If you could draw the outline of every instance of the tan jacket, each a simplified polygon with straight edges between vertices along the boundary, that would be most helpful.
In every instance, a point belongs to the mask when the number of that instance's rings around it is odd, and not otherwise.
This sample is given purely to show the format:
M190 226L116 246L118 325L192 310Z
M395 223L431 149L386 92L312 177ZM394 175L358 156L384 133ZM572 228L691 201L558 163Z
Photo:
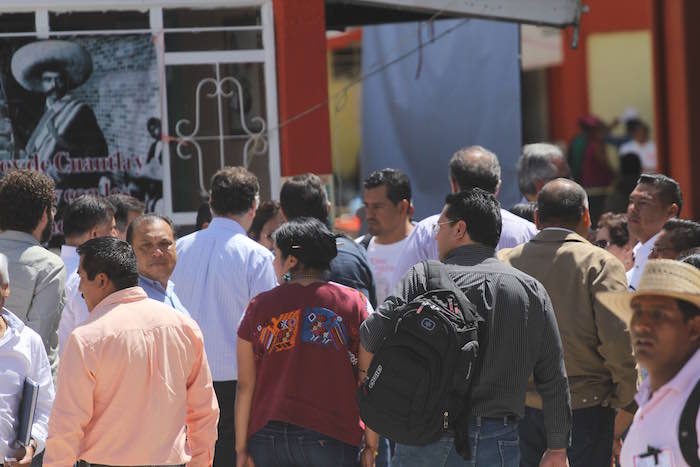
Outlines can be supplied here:
M540 281L550 295L561 336L573 410L600 405L621 408L628 406L633 400L636 390L637 375L629 335L623 322L600 304L594 297L597 293L605 291L627 291L625 270L621 262L605 250L595 246L574 232L557 229L544 229L528 243L498 253L499 258ZM541 400L535 391L531 380L526 399L526 405L541 409Z

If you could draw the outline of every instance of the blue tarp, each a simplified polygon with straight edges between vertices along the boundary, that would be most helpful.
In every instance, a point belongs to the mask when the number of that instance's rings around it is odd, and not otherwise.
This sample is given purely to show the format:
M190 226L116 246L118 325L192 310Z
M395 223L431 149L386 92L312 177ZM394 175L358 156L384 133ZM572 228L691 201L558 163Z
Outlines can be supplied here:
M448 29L456 27L453 31L425 47L420 55L416 53L368 78L363 82L362 113L362 177L380 168L393 167L406 172L411 179L417 220L440 211L449 189L448 162L453 153L461 147L478 144L493 151L499 156L503 181L499 198L503 206L509 207L520 199L515 168L521 149L521 107L519 49L519 26L515 24L473 19L436 21L432 29L424 23L420 28L424 44ZM363 31L363 74L370 71L417 46L419 26L415 23L366 27ZM420 59L422 63L416 79Z

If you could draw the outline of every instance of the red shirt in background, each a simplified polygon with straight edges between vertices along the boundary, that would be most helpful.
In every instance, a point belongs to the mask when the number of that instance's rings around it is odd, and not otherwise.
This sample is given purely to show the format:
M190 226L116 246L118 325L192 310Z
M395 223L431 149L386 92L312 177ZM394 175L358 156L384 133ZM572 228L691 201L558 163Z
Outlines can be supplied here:
M359 350L359 327L368 315L368 305L364 295L353 289L338 284L318 282L305 286L295 283L281 285L254 298L249 305L239 327L238 337L252 343L255 357L256 377L248 434L253 435L271 421L281 421L318 432L351 445L359 445L364 434L355 397L358 382L357 369L357 358Z

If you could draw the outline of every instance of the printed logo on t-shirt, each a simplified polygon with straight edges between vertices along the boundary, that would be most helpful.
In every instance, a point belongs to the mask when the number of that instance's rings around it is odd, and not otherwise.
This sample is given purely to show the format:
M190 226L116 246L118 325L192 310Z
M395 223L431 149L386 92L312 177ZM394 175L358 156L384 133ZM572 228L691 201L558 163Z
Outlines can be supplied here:
M293 311L282 314L276 317L271 318L270 321L263 326L259 326L259 341L267 352L274 352L292 349L296 342L296 338L300 312L298 309Z
M304 309L304 314L302 332L302 342L305 342L327 346L331 345L337 350L347 345L347 336L346 329L341 317L327 308L316 307Z

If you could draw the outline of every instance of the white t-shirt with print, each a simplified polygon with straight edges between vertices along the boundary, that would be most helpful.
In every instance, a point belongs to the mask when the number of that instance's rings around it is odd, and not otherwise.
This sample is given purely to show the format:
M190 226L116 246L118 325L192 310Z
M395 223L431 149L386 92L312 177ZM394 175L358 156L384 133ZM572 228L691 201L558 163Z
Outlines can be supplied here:
M377 307L391 294L394 283L392 282L397 264L397 260L406 242L408 237L400 241L390 244L378 244L375 238L372 238L367 249L367 255L373 270L375 281L377 301Z

